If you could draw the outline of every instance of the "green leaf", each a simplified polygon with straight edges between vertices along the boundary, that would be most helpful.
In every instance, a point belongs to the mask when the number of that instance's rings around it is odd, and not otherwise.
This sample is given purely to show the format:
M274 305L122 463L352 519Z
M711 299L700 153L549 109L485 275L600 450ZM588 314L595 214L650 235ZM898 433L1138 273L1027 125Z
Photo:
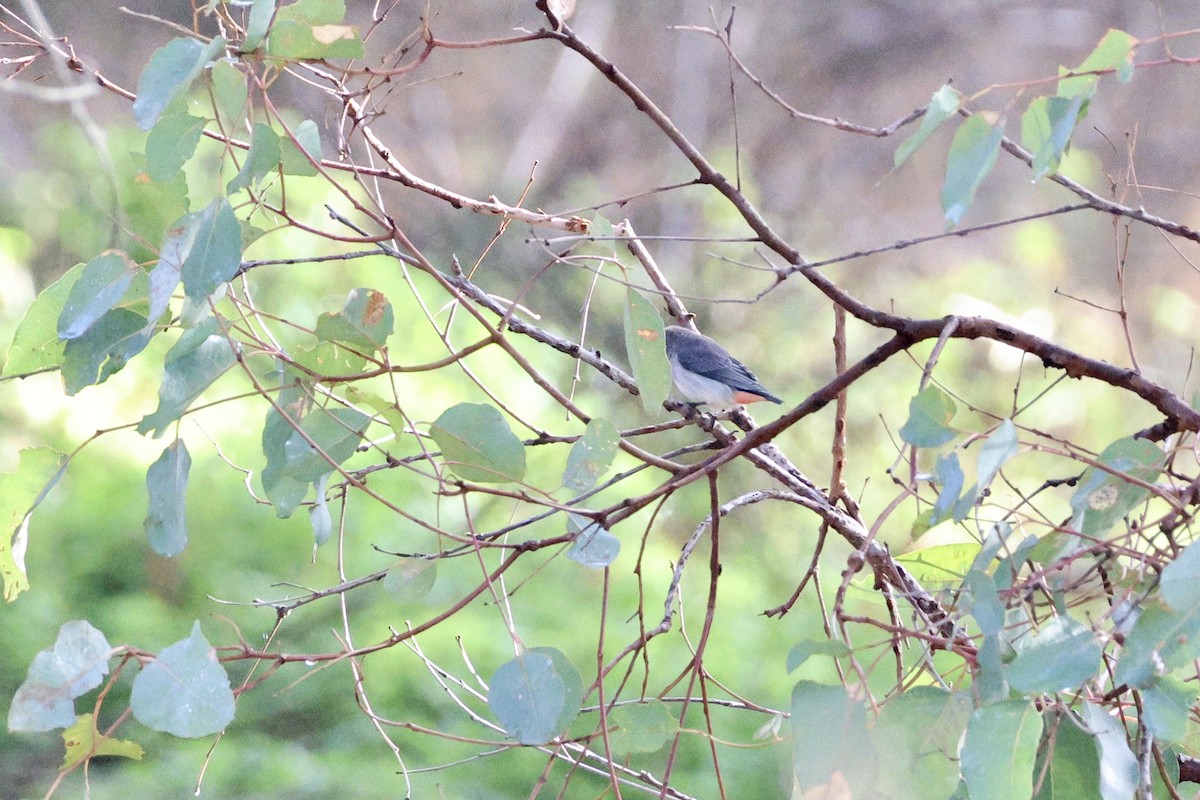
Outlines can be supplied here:
M1125 32L1115 29L1109 29L1093 51L1080 65L1072 70L1060 69L1060 75L1069 72L1079 73L1114 69L1119 81L1126 83L1133 77L1133 50L1139 42ZM1081 97L1086 100L1091 98L1095 93L1100 75L1077 75L1060 79L1057 90L1057 95L1064 98Z
M370 409L383 418L391 428L395 438L400 439L406 435L407 424L395 401L388 400L373 392L352 385L346 387L346 399L353 406L364 406Z
M340 22L345 16L346 10L344 0L296 0L298 1L279 8L276 17L276 22L283 21L294 21L310 25L332 24Z
M182 439L176 439L147 470L146 481L149 505L144 525L151 548L160 555L170 557L182 552L187 542L186 511L186 492L191 461L187 448Z
M205 119L182 112L163 116L151 130L147 138L145 151L146 155L147 174L156 182L168 182L174 179L194 153L203 133L206 123Z
M0 536L0 576L4 581L4 600L11 602L30 586L24 560L28 544L28 524L33 511L58 480L65 468L66 456L49 448L40 447L21 450L17 471L0 474L0 522L3 526Z
M660 749L679 733L679 723L663 701L651 698L642 702L621 705L613 709L608 715L608 723L615 728L610 734L610 741L613 751L620 754L653 753Z
M135 718L149 728L184 738L197 738L221 732L234 719L235 703L228 675L217 659L216 652L203 635L197 620L189 637L167 647L137 675L133 682L129 705Z
M954 438L958 434L948 427L956 411L956 405L952 399L938 387L931 384L922 389L909 403L909 418L899 431L902 440L913 446L929 448L941 446Z
M261 123L254 123L252 130L250 150L244 159L241 168L235 177L228 182L225 192L232 194L258 184L262 178L277 168L281 157L279 137L268 125Z
M1010 800L1032 796L1033 769L1042 729L1042 719L1031 703L1021 700L1012 700L984 706L975 710L968 723L960 754L962 774L972 800Z
M202 300L213 294L220 285L232 279L240 267L242 230L227 200L223 197L217 197L203 211L187 215L182 221L190 231L191 242L186 259L181 266L181 275L186 295L193 300Z
M1124 640L1115 674L1117 684L1124 683L1137 688L1150 687L1160 675L1179 668L1200 656L1200 608L1193 608L1183 613L1176 613L1157 603L1148 603Z
M154 324L168 310L170 298L182 279L182 268L191 250L198 227L199 214L188 214L178 220L165 232L156 265L149 273L149 303L148 324Z
M328 479L331 473L327 472L314 481L315 497L315 503L309 508L310 524L312 525L315 545L319 547L325 543L331 537L333 529L332 520L326 498Z
M241 47L241 53L251 53L258 49L267 34L270 22L275 13L276 0L253 0L247 22L245 38Z
M1100 777L1100 768L1095 739L1081 728L1081 724L1072 714L1066 713L1057 718L1057 724L1052 728L1053 748L1041 748L1036 775L1045 772L1036 800L1094 800ZM1048 755L1051 760L1047 768L1043 762Z
M132 741L115 739L98 733L93 713L87 713L79 716L75 723L63 731L65 755L62 769L69 769L95 756L113 756L141 760L144 755L143 749Z
M977 114L965 120L957 130L947 157L946 174L942 192L942 205L948 230L958 224L972 203L977 190L996 162L1003 133L1003 124L990 125L983 116Z
M80 337L98 320L121 300L139 269L122 251L110 250L88 261L77 281L73 283L57 323L59 339L70 340Z
M1100 454L1098 461L1117 473L1091 467L1085 471L1070 502L1074 512L1071 523L1088 536L1101 537L1133 509L1150 497L1150 491L1142 486L1131 483L1120 476L1124 475L1148 483L1154 483L1165 462L1165 455L1159 447L1148 440L1129 437L1117 441L1110 445Z
M830 686L808 681L800 681L793 689L791 704L791 725L793 741L793 779L800 792L813 791L815 797L822 788L843 782L851 789L847 796L856 798L873 796L876 773L876 755L868 737L866 711L862 703L851 698L843 686Z
M669 394L671 386L670 369L666 354L664 328L661 319L651 303L633 289L628 289L623 317L625 346L633 375L637 383L643 407L649 413L656 413Z
M292 358L295 364L324 379L345 378L358 375L364 371L370 363L366 357L344 346L330 342L320 342L311 347L297 347L293 352Z
M957 111L960 105L960 98L957 92L947 84L939 88L932 97L917 131L902 142L896 150L894 156L894 167L900 167L924 141L953 114Z
M316 335L319 341L344 344L361 353L370 354L383 349L394 328L394 311L383 293L367 288L357 288L351 290L341 311L334 313L323 313L319 316L316 327Z
M228 60L222 59L215 62L211 71L212 88L215 108L220 120L227 131L239 127L244 117L244 111L248 95L245 75ZM263 4L262 0L255 0L257 6ZM273 0L267 0L268 4Z
M136 98L133 104L133 112L138 125L143 130L150 130L171 101L185 92L207 63L224 51L226 40L218 35L208 45L192 38L176 38L155 52L140 76Z
M283 446L283 462L281 466L284 474L303 483L315 482L351 457L355 452L370 421L370 417L356 410L347 408L328 409L316 408L304 417L300 425L300 431L293 430Z
M39 293L24 315L16 330L13 341L9 347L3 372L5 377L32 373L61 364L65 355L65 343L58 337L57 324L73 285L81 278L86 265L80 264L71 269L54 283Z
M319 162L322 157L321 142L318 127L314 121L307 119L292 129L292 134L300 145L299 149L291 138L285 135L280 137L282 171L286 174L305 176L315 176L319 172L313 161Z
M207 388L236 362L237 358L233 346L221 333L216 320L211 318L185 332L166 355L164 375L159 391L159 402L156 410L142 419L136 430L142 434L153 431L154 438L158 438L172 422L176 421L201 394Z
M430 434L441 449L445 460L452 471L464 480L486 483L498 483L523 480L526 470L524 446L511 430L497 409L490 405L462 403L444 411L430 428Z
M1052 693L1078 687L1096 675L1101 665L1102 648L1092 629L1065 615L1060 615L1049 620L1032 638L1019 639L1015 642L1016 656L1005 671L1008 683L1015 690L1027 693Z
M1142 691L1143 714L1142 719L1150 733L1158 740L1168 742L1181 742L1187 737L1189 716L1198 692L1192 685L1172 676L1164 675Z
M569 453L562 481L564 487L576 492L586 492L593 488L601 477L609 470L619 446L620 436L618 431L610 420L598 416L589 422L583 436L574 443Z
M983 444L978 457L977 470L978 475L977 486L980 492L989 486L1001 467L1018 453L1018 444L1015 427L1011 420L1006 419L990 434Z
M35 732L69 727L76 722L73 700L100 685L108 671L108 660L112 654L112 649L104 635L86 621L70 621L61 626L54 646L39 652L30 667L25 680L16 691L9 710L8 729L12 732Z
M953 582L957 583L966 575L975 557L981 551L978 543L968 542L932 546L914 550L895 557L921 584Z
M994 577L983 571L972 569L964 580L963 587L969 594L963 598L964 605L969 604L970 613L974 616L981 632L987 635L998 635L1004 627L1005 609L999 597Z
M488 704L507 733L522 744L539 745L548 743L569 726L578 713L583 694L581 677L565 656L553 647L537 647L529 650L498 668L489 681Z
M433 589L437 579L437 559L415 558L402 559L398 565L391 568L383 580L384 590L398 603L414 603L421 600Z
M1069 145L1070 139L1079 118L1084 99L1081 95L1072 98L1052 97L1041 97L1032 102L1022 118L1022 144L1033 153L1033 181L1057 170L1063 154Z
M145 316L124 308L114 308L106 313L82 335L67 342L61 369L65 393L74 395L87 386L100 383L123 368L128 361L143 350L151 339L152 331Z
M823 655L835 658L849 656L852 652L847 644L837 640L821 639L800 641L791 648L786 659L786 669L788 673L792 672L813 655Z
M935 464L934 473L934 479L941 487L933 508L929 525L936 525L949 517L962 490L964 482L964 477L957 456L953 451L939 457Z
M1177 558L1170 562L1162 571L1159 585L1162 598L1169 608L1180 613L1184 613L1200 607L1200 542L1194 542L1183 549Z
M272 27L267 47L268 55L279 59L298 60L354 59L363 57L363 46L357 29L352 26L331 24L309 25L299 22L277 18Z
M279 518L288 518L304 498L310 482L292 477L286 470L287 458L286 444L295 433L294 426L301 422L309 401L308 397L299 386L282 386L277 398L278 410L273 407L267 414L262 435L262 448L267 461L260 477L265 492Z
M968 693L950 693L931 686L917 686L886 702L869 733L878 762L878 788L880 796L908 800L944 800L952 794L960 779L957 758L958 745L972 710L971 699Z
M1138 764L1128 745L1124 725L1101 708L1085 700L1082 714L1084 722L1094 734L1101 768L1100 773L1099 795L1102 800L1123 800L1133 797L1138 785Z
M577 535L567 557L588 568L597 569L608 567L617 559L621 546L620 540L601 525L586 517L572 513L568 515L567 532Z

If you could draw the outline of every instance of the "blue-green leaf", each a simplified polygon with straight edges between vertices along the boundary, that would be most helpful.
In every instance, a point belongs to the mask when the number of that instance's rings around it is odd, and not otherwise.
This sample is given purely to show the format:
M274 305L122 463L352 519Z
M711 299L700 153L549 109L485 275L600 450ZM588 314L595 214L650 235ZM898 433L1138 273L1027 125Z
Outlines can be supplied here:
M197 738L221 732L234 719L235 703L228 675L217 659L215 651L203 635L197 620L189 637L167 647L137 675L133 682L130 704L134 717L149 728L185 738Z
M872 797L876 773L876 756L866 727L867 715L863 703L851 698L844 687L824 685L810 681L800 681L793 689L791 704L791 726L793 741L793 779L800 792L811 792L815 797L824 788L836 785L840 778L850 790L846 797ZM838 792L831 792L828 796L838 796Z
M280 137L282 171L286 174L305 176L315 176L319 172L313 161L319 162L322 157L321 142L318 127L313 120L306 119L292 129L292 133L300 147L298 148L291 138L285 135Z
M186 295L193 300L202 300L213 294L220 285L232 279L240 266L242 229L227 200L223 197L217 197L202 211L188 215L182 220L191 231L191 243L181 269L181 275Z
M424 598L435 587L437 576L437 559L412 557L404 559L397 565L391 568L383 580L383 589L396 601L402 603L414 603Z
M315 496L315 501L309 510L310 522L313 529L315 546L320 547L331 537L333 528L332 521L326 498L328 480L331 473L327 471L314 482Z
M1172 676L1164 675L1142 691L1143 712L1142 720L1155 739L1166 742L1180 742L1187 736L1190 711L1197 697L1197 691L1192 685Z
M86 621L72 621L62 624L54 646L39 652L30 667L25 680L16 691L9 710L8 727L11 732L36 732L68 727L75 722L74 699L100 685L108 670L108 660L112 654L112 649L105 636Z
M252 130L250 150L244 158L240 171L227 183L226 192L232 194L258 184L260 180L279 166L281 152L279 136L265 123L254 123Z
M1184 613L1200 607L1200 543L1194 542L1183 549L1181 553L1163 569L1160 580L1160 592L1164 601L1173 611Z
M597 417L589 422L583 436L574 443L568 455L567 463L563 476L563 486L577 492L585 492L593 488L599 479L607 472L611 465L619 446L620 436L614 424L605 418Z
M1015 641L1016 655L1005 671L1006 678L1010 686L1017 691L1029 693L1053 693L1081 686L1100 671L1102 648L1092 629L1065 615L1061 615L1051 619L1031 638Z
M269 25L275 12L276 0L253 0L247 21L245 38L241 46L241 53L252 53L260 46L268 31Z
M986 176L994 167L1003 135L1003 124L991 125L982 115L976 114L963 122L957 130L947 157L946 173L942 194L942 204L948 229L958 224L971 205L977 190Z
M623 322L625 346L633 375L637 383L643 407L648 413L656 413L669 394L671 387L670 367L666 356L664 328L662 321L653 305L635 290L629 289L626 294Z
M180 111L163 117L151 129L146 142L146 172L156 182L168 182L173 180L193 154L202 136L206 120Z
M1100 707L1085 701L1083 705L1083 720L1096 738L1099 761L1102 766L1100 774L1099 797L1103 800L1126 800L1133 797L1138 785L1138 764L1128 745L1125 726Z
M1150 497L1150 490L1126 480L1123 475L1151 484L1158 476L1167 457L1157 445L1147 440L1128 437L1110 444L1100 455L1097 461L1109 467L1111 471L1090 467L1085 471L1070 502L1074 512L1071 525L1077 526L1085 535L1097 537L1103 536L1135 507Z
M185 332L167 354L163 379L159 392L159 403L156 410L142 419L137 429L142 435L153 430L155 438L162 435L168 425L177 420L200 395L210 385L237 361L234 347L222 334L215 319L211 318Z
M176 439L147 470L146 481L149 506L144 525L152 549L159 554L168 557L176 555L183 550L187 542L186 509L186 492L191 462L191 457L182 439Z
M142 130L150 130L171 101L185 92L207 63L223 52L227 41L222 37L218 36L207 44L191 38L176 38L155 52L141 74L138 85L138 94L133 104L134 119Z
M605 568L615 562L621 547L620 540L597 522L576 514L568 514L567 532L576 534L576 538L567 554L569 558L586 567L597 569Z
M306 415L300 425L300 431L293 430L283 446L283 472L294 479L303 482L315 482L348 459L354 454L370 421L370 417L354 409L346 408L327 409L316 408Z
M1140 688L1151 686L1158 677L1189 663L1200 655L1200 608L1194 607L1185 612L1177 613L1157 603L1149 603L1138 617L1121 648L1115 676L1117 682Z
M447 464L454 473L465 480L487 483L519 481L525 477L526 463L524 447L495 407L485 404L460 403L444 411L430 428L430 434L441 449Z
M582 679L568 659L558 650L548 647L532 648L498 668L489 680L488 703L507 733L522 744L537 745L548 743L564 730L577 716L582 698Z
M1042 718L1030 702L1019 700L1011 700L984 706L975 710L968 723L960 754L962 775L972 800L1010 800L1030 797L1033 789L1033 769L1042 729Z
M952 693L930 686L917 686L894 697L886 703L870 731L871 739L878 762L878 789L880 796L908 800L945 800L950 797L960 780L956 756L959 744L972 710L970 693Z
M72 396L87 386L100 383L123 368L129 360L142 351L150 340L153 330L144 316L128 309L117 307L106 312L80 336L67 341L61 371L65 392Z
M788 673L792 672L809 658L814 655L824 655L836 658L849 656L852 652L848 645L839 640L825 639L800 641L791 648L786 659L786 669Z
M918 147L959 108L960 98L957 92L948 85L943 85L933 95L917 131L902 142L894 153L894 167L900 167Z
M620 705L608 714L608 723L616 729L609 734L613 751L621 754L640 753L652 753L660 749L679 733L679 722L664 702L657 699L650 699L643 702Z
M244 110L248 94L245 74L227 60L222 59L215 62L211 72L212 87L215 108L227 131L239 125L244 117ZM261 0L256 0L256 5L262 5Z
M1033 177L1035 181L1057 169L1062 156L1068 145L1085 99L1078 95L1072 98L1054 97L1040 97L1033 101L1022 116L1022 145L1033 154Z
M1018 444L1015 427L1011 420L1006 419L988 436L981 448L978 458L977 470L978 474L977 484L978 492L988 487L1002 466L1018 453Z
M110 250L94 258L87 263L78 279L72 286L58 320L58 335L60 339L71 340L80 337L98 320L121 300L139 269L123 252Z
M958 434L948 426L956 411L956 404L948 395L935 385L930 384L923 389L909 403L909 418L899 431L902 440L913 446L929 448L941 446L954 438Z
M953 451L940 456L935 464L934 473L934 478L940 485L940 490L931 514L930 525L936 525L949 517L962 490L964 482L964 477L957 456Z

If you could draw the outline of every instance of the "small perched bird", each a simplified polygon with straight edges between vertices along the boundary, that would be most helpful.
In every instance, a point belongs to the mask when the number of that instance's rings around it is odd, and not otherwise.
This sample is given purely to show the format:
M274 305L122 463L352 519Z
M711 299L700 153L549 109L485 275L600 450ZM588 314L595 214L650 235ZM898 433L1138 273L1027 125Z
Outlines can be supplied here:
M665 328L665 344L673 381L677 389L690 401L697 404L706 404L713 409L722 410L738 405L767 400L781 405L783 401L766 390L752 373L713 339L680 326L671 325Z

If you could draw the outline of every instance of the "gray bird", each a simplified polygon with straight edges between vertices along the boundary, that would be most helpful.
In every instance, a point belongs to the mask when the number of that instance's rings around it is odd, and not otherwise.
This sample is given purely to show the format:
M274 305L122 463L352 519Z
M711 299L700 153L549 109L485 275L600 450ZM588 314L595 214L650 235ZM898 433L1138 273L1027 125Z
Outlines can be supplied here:
M782 404L782 400L769 392L760 384L754 374L713 339L680 326L671 325L665 328L665 344L673 381L677 389L690 401L719 410L764 400Z

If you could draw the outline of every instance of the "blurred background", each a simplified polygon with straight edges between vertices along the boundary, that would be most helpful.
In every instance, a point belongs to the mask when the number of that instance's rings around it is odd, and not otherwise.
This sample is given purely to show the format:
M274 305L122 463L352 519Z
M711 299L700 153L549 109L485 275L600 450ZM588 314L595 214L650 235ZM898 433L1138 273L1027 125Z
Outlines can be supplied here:
M947 82L1006 122L1013 139L1029 99L1052 92L1059 65L1079 65L1110 27L1144 40L1200 27L1200 7L1138 0L1040 2L912 0L737 4L581 0L571 27L640 86L708 158L741 186L771 225L813 261L943 232L940 192L952 126L946 126L895 171L892 153L914 125L879 139L796 118L743 76L707 29L730 27L736 55L762 83L799 112L876 128L903 118ZM488 48L436 50L425 65L376 92L374 129L401 162L422 178L468 196L516 202L534 174L525 207L632 221L705 332L716 336L792 405L833 375L830 303L796 276L769 292L779 260L744 240L750 233L717 192L687 184L695 171L642 114L577 55L549 40ZM125 430L89 442L35 517L27 560L33 589L0 611L0 697L11 698L34 655L68 619L87 618L113 641L155 651L185 636L198 618L212 643L261 642L275 615L244 604L337 583L332 547L315 554L305 515L282 521L244 489L245 471L262 468L258 437L265 408L247 399L187 418L183 428L194 458L189 549L173 560L155 556L144 543L144 471L163 446ZM1130 346L1146 375L1190 399L1198 288L1196 244L1082 210L849 260L824 270L852 294L878 307L918 317L974 313L1001 319L1092 357L1130 366ZM186 192L206 185L218 152L196 160L183 187L146 186L133 179L144 141L125 99L103 90L86 101L87 118L21 91L0 91L0 340L7 342L36 292L106 247L121 246L142 262L152 259L161 228L185 212ZM209 762L204 791L215 797L402 797L401 766L356 706L348 667L288 668L239 700L237 720ZM1101 195L1190 226L1196 225L1200 87L1184 60L1200 54L1195 34L1141 45L1131 83L1105 77L1061 170ZM786 709L795 677L822 676L820 664L787 675L783 656L797 639L824 635L811 597L780 620L760 613L786 600L809 563L817 522L751 507L726 530L721 615L705 662L720 678L767 708ZM96 432L134 422L154 406L158 376L152 358L68 399L55 373L0 383L0 468L14 469L19 448L44 444L69 453ZM192 27L187 2L42 2L55 36L65 36L85 67L132 91L152 51L178 34L151 16ZM381 288L398 308L393 351L414 362L438 356L392 263L373 259L262 270L253 279L259 303L286 318L311 322L357 286ZM873 521L897 492L886 474L929 347L879 368L851 395L849 486ZM561 557L511 577L526 643L559 646L590 681L602 583ZM480 746L394 730L405 767L446 769L412 773L413 797L526 797L546 759L534 751L482 756ZM522 295L546 329L577 339L591 273L558 266L529 281L550 259L537 233L513 227L479 266L478 282L501 296ZM980 428L1048 388L1057 377L993 344L957 342L941 356L937 376L962 399L964 428ZM400 2L367 40L367 63L376 63L427 20L438 40L474 42L539 29L545 20L530 2ZM1159 420L1151 408L1084 382L1058 382L1023 422L1093 450ZM144 762L97 761L90 775L91 797L176 796L192 791L211 741L179 741L129 725L119 732L147 748ZM483 735L450 704L420 656L398 647L366 662L376 713L466 737ZM498 223L387 184L380 191L399 226L439 266L479 259ZM492 604L479 601L420 644L429 660L470 679L465 653L485 679L513 650ZM1056 209L1078 199L1003 153L960 228ZM350 595L361 645L439 613L479 578L467 565L441 574L432 595L405 605L380 590ZM356 575L394 563L376 550L432 550L436 542L379 507L361 503L348 511L347 561ZM707 491L692 486L656 520L643 557L652 618L680 545L707 511ZM0 736L0 797L34 796L46 790L63 755L58 735ZM736 797L789 795L790 747L769 740L720 751ZM325 158L337 158L340 106L302 82L282 77L270 96L287 113L319 122ZM821 486L830 472L831 408L789 431L779 444ZM638 604L633 564L647 518L621 532L626 548L615 568L611 639L622 646L637 630L623 621ZM336 649L337 609L316 604L297 611L274 646L293 652ZM588 344L621 361L621 285L602 280L589 317ZM468 386L405 377L406 411L424 423L471 391ZM652 420L612 386L585 375L580 396L625 428ZM414 479L384 474L373 487L447 523L455 513ZM682 789L712 797L708 743L694 735L683 746L676 774ZM337 244L287 231L256 241L247 259L338 251ZM316 178L288 198L314 226L333 230L322 204L342 201ZM889 517L880 538L900 552L918 535L913 511ZM747 744L768 715L729 714L722 736ZM883 340L879 333L852 321L848 333L852 360ZM698 622L707 580L698 559L684 584ZM536 415L552 410L519 379L504 389ZM567 388L574 365L536 353L540 366ZM604 780L577 775L565 797L601 795ZM683 667L677 637L654 666L663 677ZM9 83L53 85L54 73L40 63ZM748 469L721 474L728 492L758 484ZM847 550L831 543L826 579L837 583ZM347 18L366 29L374 4L350 0ZM471 362L497 383L510 376L481 358ZM1117 313L1121 264L1130 338ZM549 456L531 465L548 483L556 465ZM21 4L4 3L4 24L26 16ZM630 766L658 769L663 754L635 758ZM61 791L78 797L84 780L74 774ZM510 510L500 504L480 514L499 520ZM564 784L564 767L555 767L549 786ZM229 378L212 397L240 390ZM120 709L125 680L108 702ZM866 585L856 602L877 603ZM695 440L681 433L661 447Z

